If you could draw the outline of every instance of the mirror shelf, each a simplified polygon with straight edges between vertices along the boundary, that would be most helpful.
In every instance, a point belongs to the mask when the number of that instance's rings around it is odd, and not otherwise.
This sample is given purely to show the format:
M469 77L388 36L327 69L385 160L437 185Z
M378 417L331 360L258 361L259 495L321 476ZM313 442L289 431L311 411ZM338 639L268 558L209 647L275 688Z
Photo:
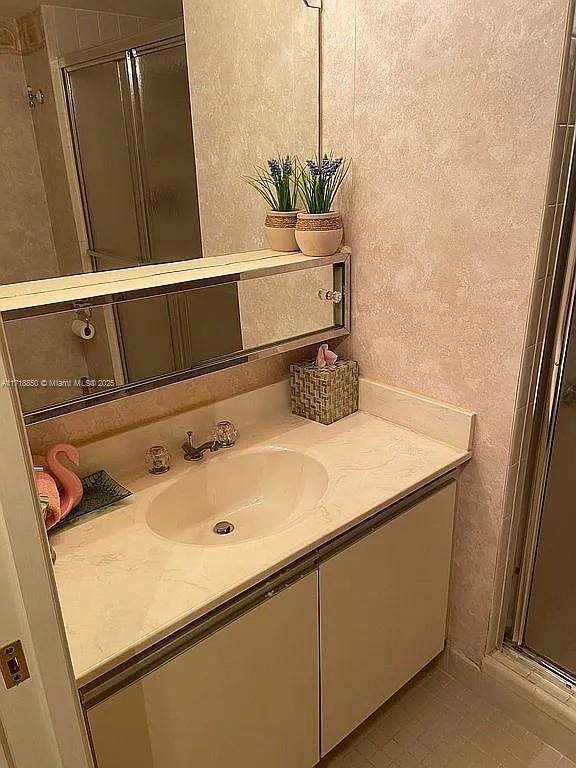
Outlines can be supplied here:
M13 368L13 385L18 388L26 424L31 424L71 412L248 362L343 337L350 331L350 251L346 247L332 256L315 258L296 253L260 251L172 264L154 265L9 285L0 288L0 314L8 342Z
M336 255L328 257L310 257L298 252L284 253L266 249L250 252L176 262L96 272L9 284L0 286L0 310L5 320L45 313L57 305L68 303L72 306L83 302L94 303L103 297L139 291L154 291L185 283L196 283L200 285L214 279L248 279L335 263L347 259L351 252L344 246Z

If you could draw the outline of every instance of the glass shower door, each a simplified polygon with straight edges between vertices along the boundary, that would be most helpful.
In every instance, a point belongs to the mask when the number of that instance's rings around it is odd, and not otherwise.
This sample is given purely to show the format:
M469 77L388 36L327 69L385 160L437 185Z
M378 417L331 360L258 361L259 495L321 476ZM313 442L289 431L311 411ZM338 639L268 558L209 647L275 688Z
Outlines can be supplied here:
M552 449L545 490L524 638L524 644L527 649L548 661L555 667L568 673L572 678L576 678L576 433L576 324L573 312L567 343L554 428Z
M137 94L139 146L150 246L150 261L157 263L202 257L195 160L185 44L181 43L173 46L133 51L133 70Z
M148 43L140 48L124 50L103 59L96 59L65 69L69 108L91 257L96 271L149 263L165 263L202 257L202 250L192 124L185 43L181 36L174 40Z
M67 71L67 83L73 134L75 139L77 164L81 185L86 225L95 270L134 266L144 262L144 248L142 226L138 210L139 194L136 184L136 159L130 141L131 128L126 103L129 93L125 56L116 60L99 62Z

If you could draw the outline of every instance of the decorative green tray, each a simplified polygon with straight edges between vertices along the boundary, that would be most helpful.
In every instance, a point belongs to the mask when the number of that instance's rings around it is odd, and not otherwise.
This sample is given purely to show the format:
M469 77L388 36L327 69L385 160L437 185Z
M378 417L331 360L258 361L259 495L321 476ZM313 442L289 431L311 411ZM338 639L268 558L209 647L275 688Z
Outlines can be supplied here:
M62 520L51 529L51 533L62 529L75 523L81 517L104 509L130 496L132 492L117 482L104 470L100 470L82 479L82 484L84 489L83 496L79 504Z

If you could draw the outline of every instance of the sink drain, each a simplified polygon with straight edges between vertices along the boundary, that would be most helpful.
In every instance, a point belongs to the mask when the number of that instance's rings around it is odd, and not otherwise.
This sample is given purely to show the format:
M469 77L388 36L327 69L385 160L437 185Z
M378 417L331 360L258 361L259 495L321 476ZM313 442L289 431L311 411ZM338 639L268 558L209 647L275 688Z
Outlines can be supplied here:
M234 530L234 525L227 521L221 521L216 524L212 531L218 535L226 535L232 533Z

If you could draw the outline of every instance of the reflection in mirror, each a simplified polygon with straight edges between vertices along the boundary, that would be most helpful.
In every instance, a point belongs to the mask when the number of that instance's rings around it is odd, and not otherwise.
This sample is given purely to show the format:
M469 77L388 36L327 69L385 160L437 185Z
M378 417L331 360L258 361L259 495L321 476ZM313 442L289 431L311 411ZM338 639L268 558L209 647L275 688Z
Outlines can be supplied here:
M43 307L4 315L6 333L23 410L28 423L124 394L203 373L277 351L279 344L297 346L346 334L346 302L341 300L349 262L342 260L338 263L299 269L295 271L237 280L235 275L227 282L222 278L207 284L186 283L174 286L170 292L162 287L153 295L107 302L95 300L79 308Z
M276 152L312 156L318 149L318 45L319 13L300 0L235 0L231 3L208 0L58 0L58 4L38 4L38 0L0 0L0 134L4 137L1 157L0 284L152 263L169 262L261 249L265 205L246 193L241 177Z

